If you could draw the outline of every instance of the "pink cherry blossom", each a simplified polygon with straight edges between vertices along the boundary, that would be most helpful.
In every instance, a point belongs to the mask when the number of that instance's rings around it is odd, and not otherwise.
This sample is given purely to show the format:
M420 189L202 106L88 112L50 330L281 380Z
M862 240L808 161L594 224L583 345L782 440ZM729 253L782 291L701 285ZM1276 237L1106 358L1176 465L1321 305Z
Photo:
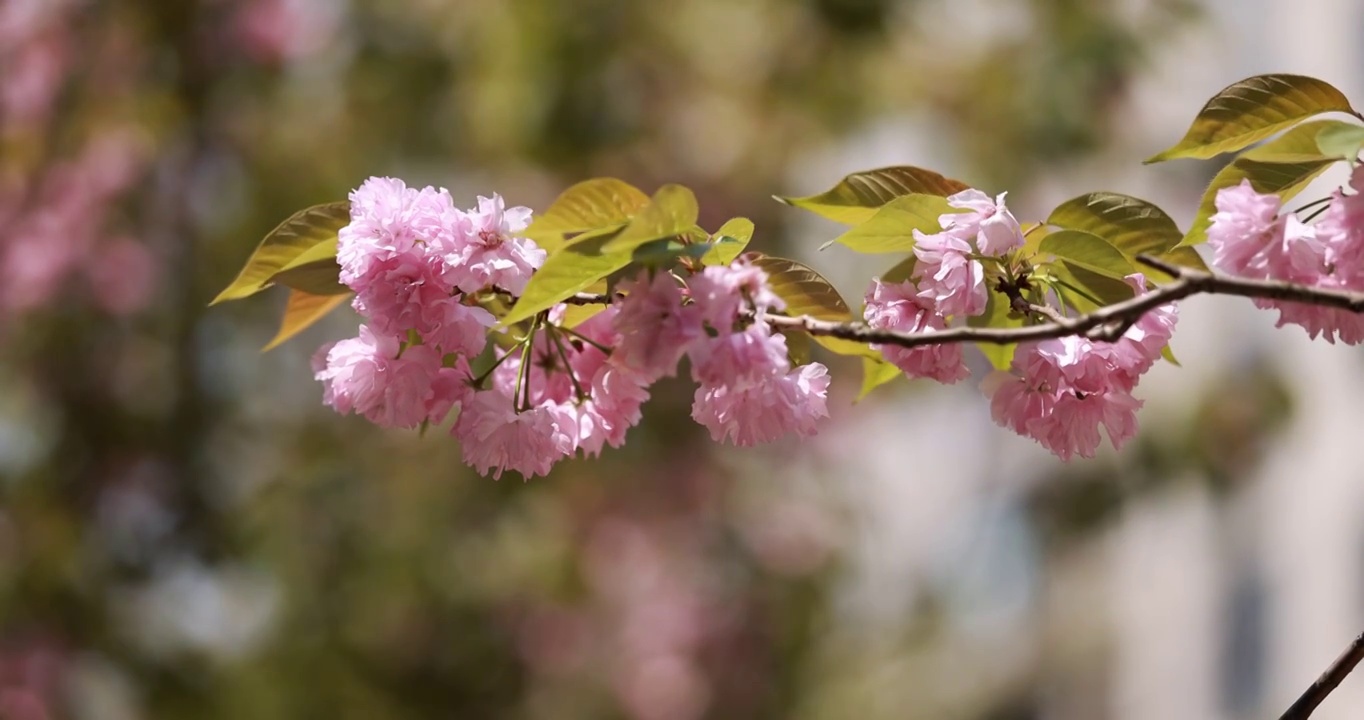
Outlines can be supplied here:
M914 234L916 241L914 252L917 259L914 274L919 291L918 297L931 305L937 314L944 316L971 316L981 314L986 308L988 298L983 265L969 256L973 250L968 242L947 232L928 236L915 229Z
M785 309L785 302L769 288L767 272L743 259L737 259L728 266L710 266L688 280L689 293L699 312L702 320L718 331L727 332L733 328L743 311L753 310L759 313Z
M618 290L626 294L612 323L621 338L612 355L614 364L638 374L649 381L674 374L679 360L691 344L704 336L700 315L695 306L683 307L681 288L671 275L659 271L650 279L646 271L634 279L621 283Z
M1296 282L1313 283L1321 277L1327 260L1325 248L1316 238L1314 229L1302 223L1293 215L1278 215L1282 203L1277 196L1261 194L1255 191L1247 180L1240 185L1220 190L1215 201L1218 212L1212 216L1208 234L1208 243L1214 252L1214 265L1223 271L1253 278L1274 278Z
M350 194L351 222L338 232L337 262L340 266L340 282L362 293L387 261L399 256L424 251L418 245L437 242L444 230L450 203L449 194L428 187L420 190L409 188L399 179L374 177L367 180Z
M528 478L547 474L554 464L575 451L579 432L577 415L570 404L546 403L518 412L514 409L511 397L495 389L475 393L464 405L451 433L460 440L463 460L484 475L491 473L497 480L505 470L513 470Z
M623 443L628 429L638 424L642 418L641 407L649 398L647 387L641 384L638 377L627 371L610 364L603 364L592 378L590 388L590 399L579 407L579 445L586 456L594 456L599 454L603 446L620 447Z
M439 412L440 407L448 411L451 399L437 396L433 383L441 374L441 356L430 346L409 346L400 353L401 343L396 338L374 333L368 326L362 325L358 337L341 341L324 348L325 353L314 356L315 378L324 383L324 403L343 414L354 412L383 427L415 427Z
M934 313L917 295L917 289L911 282L887 283L874 279L865 296L864 318L869 327L915 333L931 332L945 328L945 319ZM969 372L963 363L961 344L944 344L907 348L891 345L873 345L886 359L911 377L925 377L949 384L957 382L969 376Z
M774 333L766 323L753 323L743 331L724 334L693 343L689 350L693 378L702 384L719 385L736 385L785 373L789 368L788 353L785 337L779 333Z
M546 252L530 239L515 236L529 225L531 209L523 207L506 208L502 196L495 194L491 198L479 196L477 209L466 213L468 223L461 228L462 234L453 244L447 259L447 281L464 292L471 293L495 287L517 295L522 293L532 273L545 262Z
M812 363L782 374L743 384L700 385L695 393L692 418L708 429L713 440L730 442L739 446L749 446L774 441L789 432L804 437L816 433L818 420L827 417L827 390L829 383L827 368L818 363Z
M452 296L452 289L442 281L440 259L423 253L418 246L405 252L393 254L372 264L353 302L355 308L381 335L404 336L409 330L415 331L428 343L448 352L473 356L481 352L486 343L486 329L495 324L495 318L482 308L465 304L460 297Z
M1005 194L1001 194L994 200L984 193L975 189L969 189L947 197L948 205L968 212L943 214L938 221L945 232L968 242L974 242L977 249L984 254L998 256L1023 245L1025 241L1019 223L1005 205Z

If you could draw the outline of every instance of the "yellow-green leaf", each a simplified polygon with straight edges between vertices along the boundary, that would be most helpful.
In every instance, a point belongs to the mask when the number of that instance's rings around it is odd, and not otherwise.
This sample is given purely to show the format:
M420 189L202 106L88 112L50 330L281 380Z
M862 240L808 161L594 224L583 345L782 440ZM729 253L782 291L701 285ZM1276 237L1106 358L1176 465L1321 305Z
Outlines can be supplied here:
M637 188L616 178L596 178L577 183L562 192L544 213L537 215L522 235L532 239L550 254L564 246L566 236L616 226L624 226L640 210L649 204L649 197Z
M1337 121L1315 121L1300 125L1269 142L1248 151L1218 172L1203 195L1195 219L1180 245L1189 246L1205 242L1212 215L1216 212L1216 195L1221 189L1238 185L1244 180L1249 180L1256 192L1277 194L1285 201L1292 198L1338 159L1324 156L1317 145L1317 136L1325 129L1350 125Z
M268 351L285 342L315 323L334 309L350 299L350 294L330 295L316 295L297 290L291 290L287 302L278 332L272 340L262 348L262 352Z
M957 211L941 196L913 193L893 199L875 211L873 216L822 246L821 251L836 243L862 253L881 253L904 252L912 250L915 242L913 232L935 233L942 229L938 217Z
M877 388L899 377L903 374L899 368L892 364L865 355L862 359L862 386L855 401L861 401Z
M1094 272L1119 280L1137 271L1125 255L1109 242L1094 234L1076 230L1061 230L1046 237L1039 245L1040 252L1047 253Z
M872 217L877 209L896 198L912 194L924 194L945 197L967 189L967 185L932 171L910 166L897 166L850 174L828 191L808 197L775 197L778 201L808 210L839 223L854 224L864 222Z
M1317 135L1317 146L1323 156L1336 158L1355 162L1364 146L1364 126L1349 124L1343 124L1322 128Z
M333 238L309 249L287 264L270 278L269 283L285 286L308 293L318 295L333 295L349 293L350 289L339 282L340 268L336 260L337 239Z
M796 261L772 256L760 255L754 261L756 265L764 270L769 276L769 288L786 302L786 313L792 316L807 315L817 319L835 322L848 322L854 319L851 310L833 286L816 271ZM817 335L814 340L824 347L839 354L872 357L881 356L864 343Z
M533 274L521 296L500 323L505 327L530 318L575 294L583 291L632 263L632 251L608 252L604 246L614 237L614 233L604 233L578 239L566 246L559 252L548 257L542 267Z
M1275 74L1252 77L1229 86L1215 95L1199 112L1183 139L1176 145L1148 159L1147 164L1177 158L1210 158L1222 153L1239 150L1311 116L1334 111L1356 114L1348 99L1337 88L1321 80L1300 75Z
M680 185L670 184L660 188L646 206L642 208L622 231L606 244L604 249L609 252L630 251L647 243L686 234L696 225L699 210L696 198L691 190Z
M297 212L274 229L260 243L234 281L209 304L248 297L271 285L271 277L317 245L335 241L338 230L349 223L349 202L343 201L314 206Z
M755 230L753 222L747 218L739 217L730 220L723 224L715 233L710 236L711 248L703 258L703 263L707 265L727 265L742 253L749 243Z

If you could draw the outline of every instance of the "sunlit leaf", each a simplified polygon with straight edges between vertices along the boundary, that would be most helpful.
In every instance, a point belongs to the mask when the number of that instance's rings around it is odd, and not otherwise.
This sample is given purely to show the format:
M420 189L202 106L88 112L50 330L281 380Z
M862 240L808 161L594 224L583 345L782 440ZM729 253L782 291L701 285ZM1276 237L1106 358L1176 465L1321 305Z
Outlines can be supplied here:
M576 240L548 258L540 269L532 275L522 295L501 321L503 327L528 319L573 295L590 287L631 263L633 251L607 252L603 247L615 236L612 232Z
M1216 212L1216 195L1221 189L1238 185L1244 180L1249 180L1256 192L1278 194L1285 202L1300 192L1314 179L1339 159L1322 155L1317 145L1317 137L1322 130L1332 127L1349 126L1339 121L1317 121L1300 125L1269 142L1248 151L1218 172L1203 195L1194 221L1181 243L1183 247L1205 242L1212 215Z
M648 196L637 188L616 178L597 178L580 182L563 191L543 213L537 215L522 235L534 240L551 254L564 245L566 236L616 226L623 226L650 202Z
M350 294L314 295L298 290L291 290L287 302L278 332L270 342L262 348L262 352L269 351L295 336L350 299Z
M1048 236L1040 243L1039 250L1096 273L1120 280L1137 271L1125 255L1109 242L1094 234L1075 230L1062 230Z
M609 305L601 304L588 304L578 305L572 304L567 306L561 324L569 328L575 328L606 309ZM585 288L580 292L592 294L606 294L609 290L609 283L603 279Z
M786 313L792 316L807 315L817 319L838 322L847 322L854 319L851 310L833 286L816 271L794 260L757 254L753 262L768 274L770 289L787 303ZM881 357L866 344L831 337L815 336L815 341L824 347L839 354L875 357Z
M1322 128L1317 135L1317 142L1318 148L1323 156L1347 160L1353 162L1357 160L1364 145L1364 126L1348 124L1341 124Z
M1332 111L1355 113L1348 100L1338 89L1328 83L1314 78L1296 75L1274 74L1248 78L1225 88L1210 99L1198 114L1183 139L1176 145L1148 159L1147 163L1179 158L1210 158L1222 153L1239 150L1311 116Z
M306 252L320 244L335 241L338 230L349 223L349 202L344 201L314 206L300 211L284 221L266 236L250 257L234 281L209 304L248 297L268 287L274 275Z
M903 374L901 370L893 364L864 355L862 359L862 385L856 400L860 401L869 395L875 389L899 377Z
M822 246L821 250L838 243L860 253L886 253L911 251L914 245L913 231L918 230L925 233L934 233L940 231L939 216L957 211L943 197L918 193L912 193L892 200L876 210L873 216Z
M705 265L728 265L743 252L751 240L755 229L752 221L746 218L740 217L731 219L725 223L710 237L711 249L702 259Z
M680 185L670 184L660 188L646 206L640 210L624 229L603 248L608 252L628 251L650 242L686 234L696 225L699 210L696 198L691 190Z
M808 197L775 197L781 202L808 210L835 221L847 224L857 224L870 219L877 209L896 198L912 194L925 194L945 197L969 188L965 184L932 171L910 166L897 166L850 174L828 191Z

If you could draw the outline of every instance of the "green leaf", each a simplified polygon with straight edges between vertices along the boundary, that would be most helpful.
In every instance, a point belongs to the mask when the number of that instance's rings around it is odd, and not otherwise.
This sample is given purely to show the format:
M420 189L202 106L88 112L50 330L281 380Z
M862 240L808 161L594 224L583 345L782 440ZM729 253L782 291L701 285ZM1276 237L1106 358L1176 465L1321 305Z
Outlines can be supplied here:
M834 287L816 271L794 260L764 255L758 255L753 262L769 275L769 288L786 302L786 313L792 316L807 315L817 319L835 322L849 322L854 319L850 309ZM814 341L837 354L871 357L881 356L864 343L823 336L815 336Z
M295 213L266 235L235 279L209 305L248 297L270 286L273 276L309 250L322 243L335 242L338 230L350 222L348 200L314 206Z
M575 294L583 291L632 263L633 251L608 252L603 248L614 236L615 232L607 232L577 239L547 259L542 267L533 274L522 295L499 323L505 327L530 318Z
M701 259L705 265L728 265L743 252L751 240L755 228L753 222L747 218L739 217L730 220L725 223L711 236L711 250Z
M1048 270L1065 289L1067 304L1073 309L1082 313L1091 312L1099 308L1129 299L1134 296L1134 288L1121 281L1063 260L1049 266Z
M1088 232L1109 242L1133 262L1136 269L1155 280L1162 281L1169 279L1167 275L1153 268L1135 264L1137 255L1151 255L1182 266L1205 270L1206 266L1196 252L1189 248L1177 248L1184 236L1173 219L1157 206L1139 198L1108 192L1096 192L1080 196L1058 206L1047 219L1047 224L1066 229Z
M291 290L278 332L270 342L262 348L262 352L268 351L285 342L315 323L334 309L350 299L350 294L316 295L297 290Z
M1176 224L1161 208L1144 200L1122 194L1106 192L1094 192L1073 199L1058 206L1047 219L1047 223L1061 228L1086 232L1102 238L1131 258L1139 254L1159 255L1177 246L1184 236Z
M1025 318L1012 313L1007 297L1000 293L992 290L988 294L986 309L981 315L967 317L967 325L975 328L990 327L1002 328L1023 327ZM976 346L996 370L1007 370L1011 363L1017 343L1002 344L980 342Z
M1343 124L1322 128L1317 135L1317 146L1322 155L1355 162L1364 148L1364 126L1349 124Z
M925 233L934 233L942 230L938 219L942 215L957 212L942 196L913 193L892 200L877 210L871 218L857 225L838 237L824 244L821 250L838 243L860 253L881 253L904 252L912 250L915 242L913 231L918 230Z
M646 206L638 212L621 233L608 242L604 249L609 252L628 251L650 242L686 234L696 225L699 209L695 196L691 190L680 185L670 184L660 188Z
M899 368L892 364L872 357L864 356L862 360L862 386L855 401L861 401L877 388L903 375Z
M1248 151L1218 172L1203 195L1194 221L1180 246L1192 246L1206 241L1212 215L1216 212L1216 195L1221 189L1238 185L1244 180L1249 180L1256 192L1276 194L1286 202L1302 190L1315 178L1336 162L1336 158L1323 156L1317 145L1317 137L1323 129L1350 125L1337 121L1317 121L1300 125L1269 142Z
M775 197L780 202L805 209L840 223L853 224L864 222L872 217L877 209L898 197L913 194L924 194L945 197L969 188L965 184L932 171L910 166L896 166L850 174L828 191L808 197Z
M1210 158L1222 153L1239 150L1313 115L1335 111L1356 114L1345 95L1330 84L1314 78L1296 75L1275 74L1252 77L1229 86L1215 95L1199 112L1183 139L1178 144L1144 161L1150 163L1177 158Z
M1076 230L1061 230L1046 237L1039 245L1039 250L1096 273L1119 280L1137 271L1125 255L1109 242L1094 234Z
M637 188L616 178L596 178L577 183L562 192L544 213L537 215L522 235L533 240L551 254L563 247L568 235L627 224L640 210L649 204L649 197Z
M1162 358L1171 364L1177 367L1182 367L1181 363L1177 360L1173 352L1168 344L1162 348L1161 353Z

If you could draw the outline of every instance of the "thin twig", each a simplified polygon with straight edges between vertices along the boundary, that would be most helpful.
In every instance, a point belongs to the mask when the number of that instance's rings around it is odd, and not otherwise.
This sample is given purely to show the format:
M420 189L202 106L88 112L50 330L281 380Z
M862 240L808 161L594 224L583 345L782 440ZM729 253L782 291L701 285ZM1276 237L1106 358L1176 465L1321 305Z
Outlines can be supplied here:
M1280 716L1280 720L1306 720L1325 699L1350 673L1364 657L1364 632L1354 639L1348 647L1306 691L1293 704L1284 714Z

